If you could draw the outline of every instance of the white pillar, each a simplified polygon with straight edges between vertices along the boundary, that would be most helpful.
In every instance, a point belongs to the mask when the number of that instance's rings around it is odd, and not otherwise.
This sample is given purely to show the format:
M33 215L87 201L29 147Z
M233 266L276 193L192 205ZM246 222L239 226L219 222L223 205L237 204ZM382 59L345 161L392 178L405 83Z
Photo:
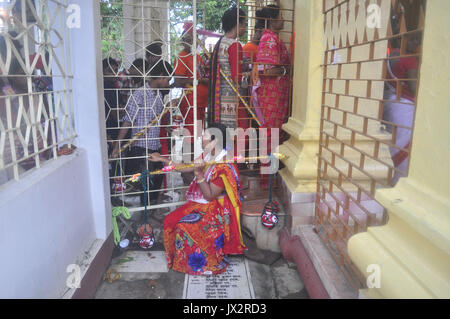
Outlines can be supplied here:
M139 56L136 55L135 36L135 26L138 21L133 19L134 15L134 5L133 7L134 0L124 0L123 11L124 40L123 46L124 46L124 62L127 69L131 66L132 62Z
M106 239L112 231L112 225L110 195L108 176L108 161L103 89L102 58L100 26L100 10L99 1L71 0L71 3L79 5L81 9L81 28L69 30L71 50L71 63L73 74L73 96L76 132L78 133L77 146L86 150L88 155L89 179L90 185L79 185L79 187L89 187L91 191L91 197L96 234L98 239Z

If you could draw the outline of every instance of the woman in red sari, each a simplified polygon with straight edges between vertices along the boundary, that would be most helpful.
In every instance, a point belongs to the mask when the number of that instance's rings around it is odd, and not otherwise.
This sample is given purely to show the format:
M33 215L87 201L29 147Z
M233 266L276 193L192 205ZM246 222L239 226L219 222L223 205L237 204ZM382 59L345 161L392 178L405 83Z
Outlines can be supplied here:
M260 87L257 90L258 102L263 111L265 127L270 128L280 128L287 119L288 113L290 78L289 74L290 66L290 61L289 52L287 48L280 38L278 33L284 28L284 21L279 6L274 5L270 5L261 10L267 21L267 27L262 36L259 45L256 60L259 70Z
M185 88L185 93L180 104L180 110L185 121L184 122L185 126L189 131L191 136L194 136L194 100L193 91L194 69L194 58L191 48L194 42L193 37L193 27L187 23L185 26L185 30L182 36L183 44L183 49L179 54L174 63L175 67L175 87ZM197 120L204 122L206 109L208 102L208 89L209 79L201 78L201 74L200 70L205 64L200 55L197 55L197 75L198 79L197 94ZM193 143L192 139L188 139Z
M246 248L243 242L240 226L240 211L241 207L240 190L240 182L238 170L234 164L221 164L205 165L205 162L213 161L218 162L225 161L227 154L225 145L226 127L221 124L213 123L205 132L202 140L205 151L200 159L196 160L194 169L195 177L186 194L187 203L171 213L165 218L163 228L165 250L168 267L176 271L193 275L214 275L224 272L228 266L227 255L237 255L242 254ZM152 154L151 161L161 161L167 164L174 165L158 154ZM219 139L215 138L218 134L223 136L224 145L218 145ZM176 167L183 164L175 164Z
M271 129L281 129L282 125L287 121L288 117L289 100L290 78L289 74L290 68L290 61L289 52L286 46L280 38L278 33L284 28L284 21L278 5L270 5L262 9L262 16L266 18L266 28L261 37L258 48L256 59L257 72L253 72L256 76L255 83L258 83L256 90L257 102L263 113L263 127L269 129L267 143L268 154L272 152ZM268 164L261 164L261 174L260 187L267 187L269 182L267 174ZM279 130L281 143L288 137Z
M240 91L240 96L248 96L246 89L242 89L240 85L242 79L243 49L237 38L244 34L246 30L246 16L243 10L234 6L225 12L222 18L222 27L225 33L223 37L218 41L214 49L211 60L210 72L209 103L209 122L214 124L214 122L223 124L229 128L240 128L247 129L249 126L249 116L247 111L241 102L237 94L236 90ZM223 74L227 75L233 86L227 81Z

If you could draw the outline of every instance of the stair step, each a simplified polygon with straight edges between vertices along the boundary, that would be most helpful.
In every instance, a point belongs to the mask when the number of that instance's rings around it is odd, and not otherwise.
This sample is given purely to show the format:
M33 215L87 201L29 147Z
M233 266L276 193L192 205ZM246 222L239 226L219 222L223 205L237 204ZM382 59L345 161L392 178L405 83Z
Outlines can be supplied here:
M255 200L245 201L244 202L242 206L242 215L249 216L260 216L262 213L265 205L268 201L267 197L264 199L259 199Z

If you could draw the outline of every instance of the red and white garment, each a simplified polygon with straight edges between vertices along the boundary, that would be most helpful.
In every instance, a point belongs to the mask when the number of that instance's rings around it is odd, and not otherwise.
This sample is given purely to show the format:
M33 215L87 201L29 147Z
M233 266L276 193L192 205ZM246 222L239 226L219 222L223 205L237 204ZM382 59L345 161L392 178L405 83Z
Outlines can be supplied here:
M192 183L190 185L186 193L186 200L202 204L207 204L210 202L205 199L201 190L195 178ZM213 172L216 165L212 165L207 168L207 169L204 174L205 181L209 183ZM215 159L216 162L219 162L223 160L227 153L224 149ZM205 158L205 160L207 163L210 159L209 153Z

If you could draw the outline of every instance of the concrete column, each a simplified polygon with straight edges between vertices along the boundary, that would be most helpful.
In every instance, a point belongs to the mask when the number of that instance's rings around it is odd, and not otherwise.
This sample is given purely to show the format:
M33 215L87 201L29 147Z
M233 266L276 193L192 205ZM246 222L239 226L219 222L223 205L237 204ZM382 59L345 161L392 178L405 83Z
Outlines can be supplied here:
M338 24L338 10L329 11L324 31L323 3L319 1L302 0L296 2L296 27L293 102L292 116L283 128L292 138L280 147L280 151L289 157L284 161L286 168L280 172L283 202L289 214L288 224L292 231L296 226L313 223L317 185L317 170L320 135L321 103L337 107L335 95L329 94L322 96L322 92L330 90L330 80L324 87L323 76L324 51L337 47L334 57L335 65L327 67L327 77L334 78L332 92L341 95L339 108L352 111L354 107L354 97L345 98L346 81L337 79L357 79L354 67L343 68L339 77L338 63L346 63L348 48L339 51L339 47L347 47L347 40L349 45L358 44L351 49L351 61L369 61L369 44L363 44L368 40L374 39L374 30L366 26L366 12L364 6L351 8L348 20L342 18ZM366 99L368 87L365 81L349 80L349 95L361 97L358 103L358 113L378 119L380 103ZM337 129L337 139L355 145L356 149L372 153L376 143L375 140L358 135L352 140L351 134L346 130ZM383 79L382 61L374 63L362 63L361 79ZM375 160L367 161L364 169L379 180L388 180L388 168ZM371 120L367 129L367 135L387 141L392 137L380 129L380 123ZM384 82L374 80L371 85L370 97L383 99ZM362 132L364 124L363 118L349 116L345 126ZM371 181L367 175L355 171L352 177L358 184L370 189ZM375 59L382 59L386 57L387 41L378 42L373 54ZM345 151L345 158L352 162L359 163L361 153L350 149ZM386 162L391 162L388 146L381 144L378 157ZM387 33L388 13L382 18L382 27L377 31L381 38ZM348 163L337 158L334 165L341 171L348 172ZM337 123L342 123L342 113L331 111L331 120ZM341 142L330 140L329 148L339 153ZM334 126L325 120L323 130L333 136ZM356 188L352 184L344 185L344 189L349 192L354 192ZM330 178L338 178L336 171L329 170ZM331 154L324 151L323 156L331 161ZM332 56L328 53L327 64L332 64ZM380 210L383 210L373 202L369 204ZM385 12L389 13L389 9L383 8ZM383 5L389 4L386 0ZM334 19L330 18L333 13Z
M135 10L133 4L135 0L124 0L123 11L123 23L124 29L123 33L124 35L124 58L125 68L129 69L133 61L137 58L135 44L135 28L138 21L132 18L135 16L134 13Z
M296 23L295 28L295 53L293 101L293 109L292 116L282 128L291 135L291 139L280 147L280 152L288 156L284 163L287 167L280 172L282 188L281 198L291 218L288 223L292 227L297 223L312 224L314 212L314 198L316 190L317 172L317 160L316 156L319 146L319 135L321 100L322 82L323 31L322 1L299 0L295 2Z
M145 49L151 42L159 39L165 42L169 42L169 1L165 0L156 1L126 0L123 11L124 35L124 55L125 65L128 69L136 58L145 58L146 53ZM163 45L163 57L168 56L168 45Z
M446 18L450 13L450 3L446 0L427 1L426 23L424 36L422 65L417 110L410 165L409 176L400 180L395 188L378 190L375 198L389 211L389 222L386 226L369 228L367 232L359 234L351 238L348 244L348 252L353 262L372 283L377 284L376 275L380 275L379 285L372 286L367 290L361 291L362 295L369 298L450 298L450 197L450 185L448 181L450 174L450 149L448 145L450 138L449 122L450 114L449 102L450 98L449 87L450 58L447 53L450 49L448 35L441 30L450 30L450 21ZM376 265L370 269L368 273L368 265Z
M108 165L108 156L107 152L103 89L103 79L101 49L100 20L100 7L98 1L73 0L71 3L79 5L81 10L81 29L70 29L71 63L74 78L72 83L76 132L78 133L77 147L83 148L87 151L89 174L89 185L78 185L83 188L90 187L91 193L95 227L97 238L106 240L112 231L112 225Z

